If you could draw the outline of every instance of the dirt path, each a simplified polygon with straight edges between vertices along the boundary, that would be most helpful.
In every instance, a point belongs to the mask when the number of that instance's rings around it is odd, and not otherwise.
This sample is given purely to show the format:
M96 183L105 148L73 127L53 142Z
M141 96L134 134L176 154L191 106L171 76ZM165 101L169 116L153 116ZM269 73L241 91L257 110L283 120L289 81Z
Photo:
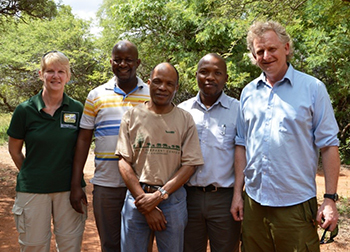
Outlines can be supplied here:
M0 146L0 252L12 252L19 251L18 238L13 218L11 211L15 196L15 179L17 172L7 150L7 146ZM87 184L87 192L89 204L88 209L88 217L86 224L83 241L82 251L87 252L100 252L99 241L92 210L92 186L88 181L93 175L94 168L93 165L93 153L91 152L84 170ZM321 246L321 252L346 252L350 251L350 219L342 217L339 222L339 233L335 240L335 242ZM341 197L350 200L350 168L342 168L341 171L339 181L338 193ZM321 200L324 193L324 179L322 173L317 175L318 197ZM51 246L51 251L56 251L54 248L54 242L52 239ZM319 230L320 234L323 231ZM348 208L350 204L348 201ZM154 249L154 252L158 251Z

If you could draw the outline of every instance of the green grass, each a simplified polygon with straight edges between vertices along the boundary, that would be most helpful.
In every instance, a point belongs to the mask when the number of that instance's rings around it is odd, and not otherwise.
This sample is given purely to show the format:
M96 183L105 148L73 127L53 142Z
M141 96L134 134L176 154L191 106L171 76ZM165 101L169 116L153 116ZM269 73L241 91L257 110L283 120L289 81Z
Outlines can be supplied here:
M0 113L0 145L4 145L8 140L8 136L6 132L8 128L12 115L11 113Z
M339 201L338 203L337 201L337 208L340 215L341 216L346 216L344 217L349 218L350 216L350 198L345 197L341 197Z

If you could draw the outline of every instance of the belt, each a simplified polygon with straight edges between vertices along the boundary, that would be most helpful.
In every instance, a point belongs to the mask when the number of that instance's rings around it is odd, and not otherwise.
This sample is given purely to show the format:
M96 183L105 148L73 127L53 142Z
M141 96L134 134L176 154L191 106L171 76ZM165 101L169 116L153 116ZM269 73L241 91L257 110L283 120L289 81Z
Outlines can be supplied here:
M189 186L185 185L186 189L193 190L199 190L205 192L215 192L223 190L227 190L228 189L233 190L233 188L227 188L221 187L217 187L211 184L205 187L193 186Z
M141 187L145 193L153 193L157 191L159 191L157 190L163 186L154 185L150 185L140 182Z

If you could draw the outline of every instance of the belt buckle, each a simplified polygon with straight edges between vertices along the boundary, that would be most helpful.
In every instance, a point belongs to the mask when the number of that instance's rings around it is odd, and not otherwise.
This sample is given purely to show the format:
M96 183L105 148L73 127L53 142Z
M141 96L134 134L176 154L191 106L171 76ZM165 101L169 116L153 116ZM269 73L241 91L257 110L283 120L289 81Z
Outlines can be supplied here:
M219 189L215 186L211 185L207 186L202 188L203 192L217 192L218 190ZM214 187L214 189L210 190L208 189L211 188Z
M211 192L217 192L218 190L219 189L215 186L214 185L214 190L211 190Z
M153 193L157 191L159 187L160 186L156 186L145 184L143 183L141 187L144 191L144 192L149 193Z
M150 193L152 188L151 187L150 185L146 185L145 188L147 193Z
M151 188L150 187L150 186L146 184L142 184L142 186L141 186L144 192L149 193Z

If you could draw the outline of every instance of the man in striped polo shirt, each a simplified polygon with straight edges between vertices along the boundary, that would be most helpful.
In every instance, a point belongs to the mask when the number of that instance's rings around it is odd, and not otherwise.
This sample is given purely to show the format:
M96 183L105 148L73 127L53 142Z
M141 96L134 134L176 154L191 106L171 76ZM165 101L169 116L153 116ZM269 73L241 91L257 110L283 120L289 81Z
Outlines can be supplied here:
M149 99L149 88L141 79L136 76L136 71L140 63L138 56L138 51L135 45L128 41L120 41L113 48L110 62L115 76L106 83L90 91L86 100L83 114L80 125L80 132L78 137L74 161L71 188L71 203L74 209L78 212L82 212L81 204L87 204L87 200L85 192L81 188L80 182L93 135L95 142L95 171L94 176L91 180L94 186L93 197L93 206L95 219L101 242L101 249L103 252L120 251L120 213L123 206L126 190L123 180L119 173L117 158L114 154L117 143L120 123L123 115L127 110Z

